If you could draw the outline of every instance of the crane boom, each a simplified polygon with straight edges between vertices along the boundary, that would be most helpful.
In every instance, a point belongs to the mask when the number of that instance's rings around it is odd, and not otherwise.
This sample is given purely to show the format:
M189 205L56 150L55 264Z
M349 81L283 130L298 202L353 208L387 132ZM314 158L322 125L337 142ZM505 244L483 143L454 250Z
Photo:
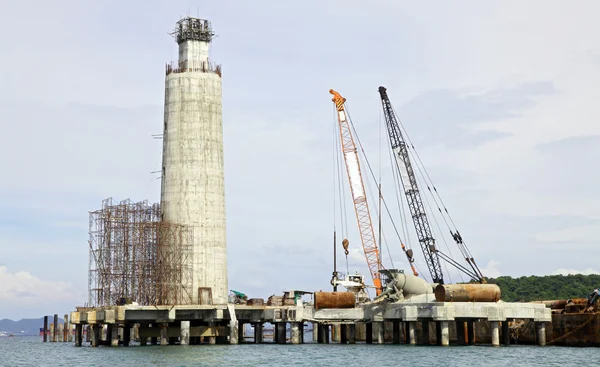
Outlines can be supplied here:
M439 258L432 232L418 187L416 177L410 160L406 143L403 137L385 87L379 86L379 92L382 102L386 125L395 159L414 224L419 242L424 255L430 273L434 283L444 284L444 281Z
M330 92L333 96L332 100L336 106L341 145L349 181L360 234L367 263L378 296L382 290L382 286L379 272L382 268L379 256L379 251L376 242L368 205L355 142L351 132L344 104L346 100L337 92L330 88Z

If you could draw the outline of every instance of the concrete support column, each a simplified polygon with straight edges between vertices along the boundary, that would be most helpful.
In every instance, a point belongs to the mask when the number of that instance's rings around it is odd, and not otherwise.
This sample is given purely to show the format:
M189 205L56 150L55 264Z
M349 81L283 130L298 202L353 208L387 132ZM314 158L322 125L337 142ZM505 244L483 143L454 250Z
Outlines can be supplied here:
M538 344L540 346L545 346L546 344L546 330L545 323L541 322L537 322L539 323L536 323Z
M81 324L76 324L75 329L75 346L80 347L82 346L83 332L83 325Z
M340 327L340 344L347 344L348 340L347 329L348 329L348 325L346 324L341 324Z
M275 323L275 335L276 343L279 344L286 344L286 324L285 322Z
M470 320L465 323L467 323L468 343L470 345L474 345L475 343L475 336L474 321Z
M292 344L300 344L302 343L301 336L301 330L300 323L296 322L292 322L290 326L291 331L290 334L290 340Z
M491 331L491 340L492 346L499 346L500 344L500 331L499 322L495 321L490 321Z
M303 345L304 341L304 333L305 335L304 328L304 322L300 322L298 323L299 329L300 337L300 341Z
M86 325L85 328L86 332L85 335L85 339L86 343L90 343L91 341L90 337L91 337L90 331L91 327L90 325Z
M377 340L378 344L385 344L385 323L383 322L377 322Z
M117 324L111 324L113 325L108 325L107 333L108 331L107 339L111 339L110 340L110 345L114 347L118 347L119 343L119 325ZM110 336L110 338L108 338L108 336Z
M131 338L131 325L129 324L125 324L123 327L123 346L127 347L128 346L129 346Z
M367 324L366 322L366 336L365 336L367 345L368 344L372 344L373 340L373 323L368 322Z
M232 344L238 344L239 340L239 324L238 320L231 319L229 323L229 330L230 334L229 343Z
M400 322L398 321L393 321L393 344L400 344Z
M59 340L57 339L58 333L58 314L54 314L53 328L52 331L52 342L56 342Z
M211 336L209 337L208 338L208 343L211 345L215 345L216 343L216 336ZM214 322L211 322L207 324L210 327L214 327L216 326Z
M238 343L240 344L244 342L244 328L245 324L243 322L239 322L238 320Z
M254 323L254 343L258 344L263 343L263 324L261 323Z
M315 322L313 322L312 325L313 329L312 330L313 342L319 342L319 324Z
M416 326L417 326L415 321L412 321L408 323L408 333L409 343L412 345L416 345Z
M466 344L465 337L465 322L462 320L457 320L456 323L457 345L464 345Z
M330 325L326 324L319 324L319 343L324 343L328 344L330 341Z
M168 331L168 323L161 323L160 326L160 345L162 346L166 346L169 344Z
M441 346L442 338L441 332L442 332L441 326L439 321L435 322L435 329L436 335L435 339L436 345Z
M437 326L440 330L440 334L441 340L440 345L443 346L448 346L450 343L449 326L449 322L447 321L440 321Z
M97 347L99 346L101 337L100 332L100 325L98 324L91 324L88 330L88 333L90 337L90 342L92 347Z
M180 344L183 345L189 345L190 343L190 321L181 321L180 326Z
M354 324L351 324L347 325L348 341L349 344L356 344L356 324L352 323Z
M510 321L506 320L502 322L502 344L507 345L511 344L510 343L510 335L509 322Z
M424 321L422 322L421 323L421 333L422 337L421 344L425 345L429 345L430 343L430 336L429 323L428 321Z

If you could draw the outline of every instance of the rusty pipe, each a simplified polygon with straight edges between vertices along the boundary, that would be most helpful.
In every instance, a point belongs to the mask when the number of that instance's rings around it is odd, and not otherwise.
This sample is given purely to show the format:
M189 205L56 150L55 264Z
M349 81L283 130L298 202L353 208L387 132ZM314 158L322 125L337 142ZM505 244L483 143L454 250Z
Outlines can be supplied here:
M501 292L499 287L494 284L439 284L435 289L435 297L437 302L497 302L500 300Z
M314 292L314 309L335 308L351 308L355 307L356 302L354 293L348 292Z

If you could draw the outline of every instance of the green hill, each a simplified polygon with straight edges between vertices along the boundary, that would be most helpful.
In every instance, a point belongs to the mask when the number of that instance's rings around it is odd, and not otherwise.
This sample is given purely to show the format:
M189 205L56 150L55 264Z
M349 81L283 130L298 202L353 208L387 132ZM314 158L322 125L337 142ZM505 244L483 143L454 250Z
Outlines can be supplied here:
M497 284L501 290L501 300L508 302L523 302L543 300L556 300L574 298L585 298L596 288L600 287L600 275L583 275L582 274L565 276L561 275L543 276L526 276L515 278L504 276L488 279L488 283L493 284Z

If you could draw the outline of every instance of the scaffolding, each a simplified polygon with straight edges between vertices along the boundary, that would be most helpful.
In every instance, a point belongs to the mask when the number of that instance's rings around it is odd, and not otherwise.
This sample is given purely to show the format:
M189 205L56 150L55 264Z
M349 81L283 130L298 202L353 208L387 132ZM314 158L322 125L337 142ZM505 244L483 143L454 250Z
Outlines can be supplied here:
M103 200L101 209L89 213L89 263L88 286L88 303L90 307L96 307L131 303L135 302L140 305L161 305L192 304L192 276L193 233L190 227L178 224L162 222L159 203L150 205L147 201L133 202L129 199L117 202L110 198Z

